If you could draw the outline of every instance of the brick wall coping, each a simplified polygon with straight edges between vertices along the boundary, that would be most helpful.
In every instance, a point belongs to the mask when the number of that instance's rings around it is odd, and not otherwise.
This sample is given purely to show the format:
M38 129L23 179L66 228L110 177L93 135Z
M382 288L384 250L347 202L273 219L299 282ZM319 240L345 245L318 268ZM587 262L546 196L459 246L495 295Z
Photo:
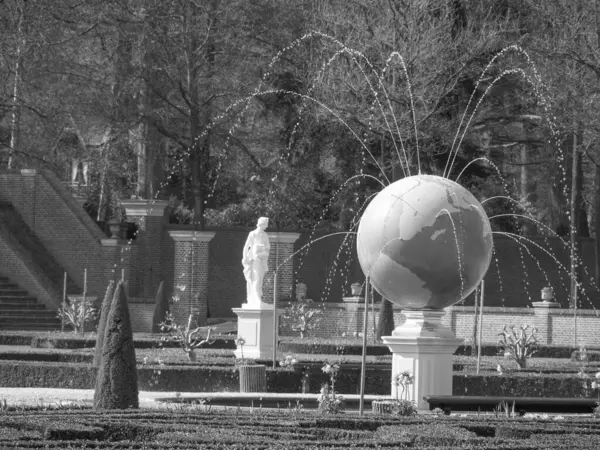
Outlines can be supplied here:
M341 302L314 302L315 308L320 308L326 310L347 310L349 306L345 303ZM301 304L297 301L289 302L291 301L284 301L282 302L278 302L278 307L285 308L292 306L296 304ZM359 304L352 304L357 307L352 309L358 311L364 308L364 302ZM380 306L380 302L375 304L375 309L378 310ZM369 310L371 309L371 305L369 305Z
M159 200L137 199L133 199L129 200L122 200L120 204L125 208L127 217L161 217L164 215L166 207L170 204L168 200Z
M484 317L486 313L488 314L510 314L533 315L535 312L535 308L513 308L491 307L484 307ZM453 312L474 314L474 306L453 306L446 308L448 313ZM569 308L553 308L548 310L549 315L566 316L573 316L573 310ZM586 309L577 309L577 316L595 316L600 317L600 310Z
M267 233L271 242L282 243L295 243L298 238L300 237L300 233L292 232L271 232L267 231Z
M484 313L495 314L512 314L533 315L535 311L534 312L534 308L502 307L484 307ZM446 308L447 313L454 312L461 312L466 313L473 314L475 308L472 306L453 306Z
M574 313L573 314L573 309L568 309L549 309L549 315L573 317ZM577 309L577 317L585 316L589 316L600 317L600 310L584 309Z
M215 235L217 231L205 231L183 230L168 230L169 234L174 241L194 241L207 242L211 240Z
M130 247L134 247L139 245L137 241L133 240L129 240L112 238L105 238L100 240L100 242L103 247L121 247L125 248Z

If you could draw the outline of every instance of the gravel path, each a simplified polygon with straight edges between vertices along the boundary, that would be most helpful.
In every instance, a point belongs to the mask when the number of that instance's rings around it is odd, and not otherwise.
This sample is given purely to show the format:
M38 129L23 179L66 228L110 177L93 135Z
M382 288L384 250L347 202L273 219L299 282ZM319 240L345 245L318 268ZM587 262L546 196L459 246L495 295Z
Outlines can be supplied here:
M74 403L80 405L91 405L93 401L94 390L90 389L68 389L46 388L0 388L0 401L3 405L5 399L8 406L58 405L68 403ZM141 408L165 408L170 405L167 404L155 402L155 398L175 397L175 392L156 392L140 391L139 398ZM181 395L197 395L197 393L181 393Z

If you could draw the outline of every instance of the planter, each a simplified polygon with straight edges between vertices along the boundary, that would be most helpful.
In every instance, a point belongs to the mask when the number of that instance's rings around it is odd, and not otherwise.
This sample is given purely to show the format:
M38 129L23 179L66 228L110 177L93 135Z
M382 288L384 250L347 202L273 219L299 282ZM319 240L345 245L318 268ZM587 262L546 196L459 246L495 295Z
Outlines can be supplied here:
M239 373L240 391L241 393L252 392L266 392L266 366L259 364L255 364L251 365L239 365Z
M381 414L401 416L411 416L417 413L416 404L407 400L395 400L389 399L387 400L372 400L372 410L373 414Z
M116 221L110 221L108 224L110 233L111 235L111 239L118 239L119 237L120 230L121 226L121 223Z
M351 295L354 297L360 297L362 292L363 284L361 283L352 283L351 286Z
M373 414L392 414L394 411L394 407L396 402L392 400L372 400L372 410Z

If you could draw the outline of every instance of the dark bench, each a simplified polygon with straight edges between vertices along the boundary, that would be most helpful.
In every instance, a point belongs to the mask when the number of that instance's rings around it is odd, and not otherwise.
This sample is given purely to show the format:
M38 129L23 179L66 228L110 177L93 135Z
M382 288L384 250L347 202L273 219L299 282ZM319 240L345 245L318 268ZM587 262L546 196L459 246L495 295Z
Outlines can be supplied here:
M514 403L514 412L522 415L526 412L555 413L592 413L597 404L596 399L580 398L548 398L526 397L500 396L463 396L441 395L427 395L422 398L429 404L430 411L436 408L442 409L448 415L452 410L459 411L492 411L496 410L503 414L506 406L512 412Z

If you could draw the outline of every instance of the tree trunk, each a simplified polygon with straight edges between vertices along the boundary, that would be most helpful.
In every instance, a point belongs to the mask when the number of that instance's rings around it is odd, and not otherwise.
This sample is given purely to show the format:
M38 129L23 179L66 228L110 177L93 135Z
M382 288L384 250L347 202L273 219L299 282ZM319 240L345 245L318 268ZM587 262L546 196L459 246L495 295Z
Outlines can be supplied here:
M596 283L600 286L600 165L600 145L597 145L596 154L596 162L594 171L595 193L595 267L595 275Z
M18 148L20 144L20 102L19 98L20 94L20 82L22 66L22 62L23 48L25 44L23 33L24 9L24 4L19 2L18 10L19 16L17 30L17 41L16 56L14 72L13 93L12 97L11 132L9 155L7 166L11 170L13 163L13 157L14 153Z
M394 329L393 305L388 299L382 298L378 323L377 327L377 331L376 338L379 342L383 336L387 336L391 335Z
M527 204L532 202L532 198L533 190L529 175L528 156L528 147L525 145L520 145L520 161L521 165L520 170L520 182L521 200ZM536 224L532 220L524 219L523 224L523 235L533 235L537 234L537 229Z
M582 170L581 157L578 146L577 132L574 132L572 140L573 147L572 150L572 174L571 197L571 208L570 241L571 248L570 259L570 308L577 308L577 283L579 279L579 266L578 259L581 253L580 250L579 229L581 208L581 190L582 186L581 177Z

